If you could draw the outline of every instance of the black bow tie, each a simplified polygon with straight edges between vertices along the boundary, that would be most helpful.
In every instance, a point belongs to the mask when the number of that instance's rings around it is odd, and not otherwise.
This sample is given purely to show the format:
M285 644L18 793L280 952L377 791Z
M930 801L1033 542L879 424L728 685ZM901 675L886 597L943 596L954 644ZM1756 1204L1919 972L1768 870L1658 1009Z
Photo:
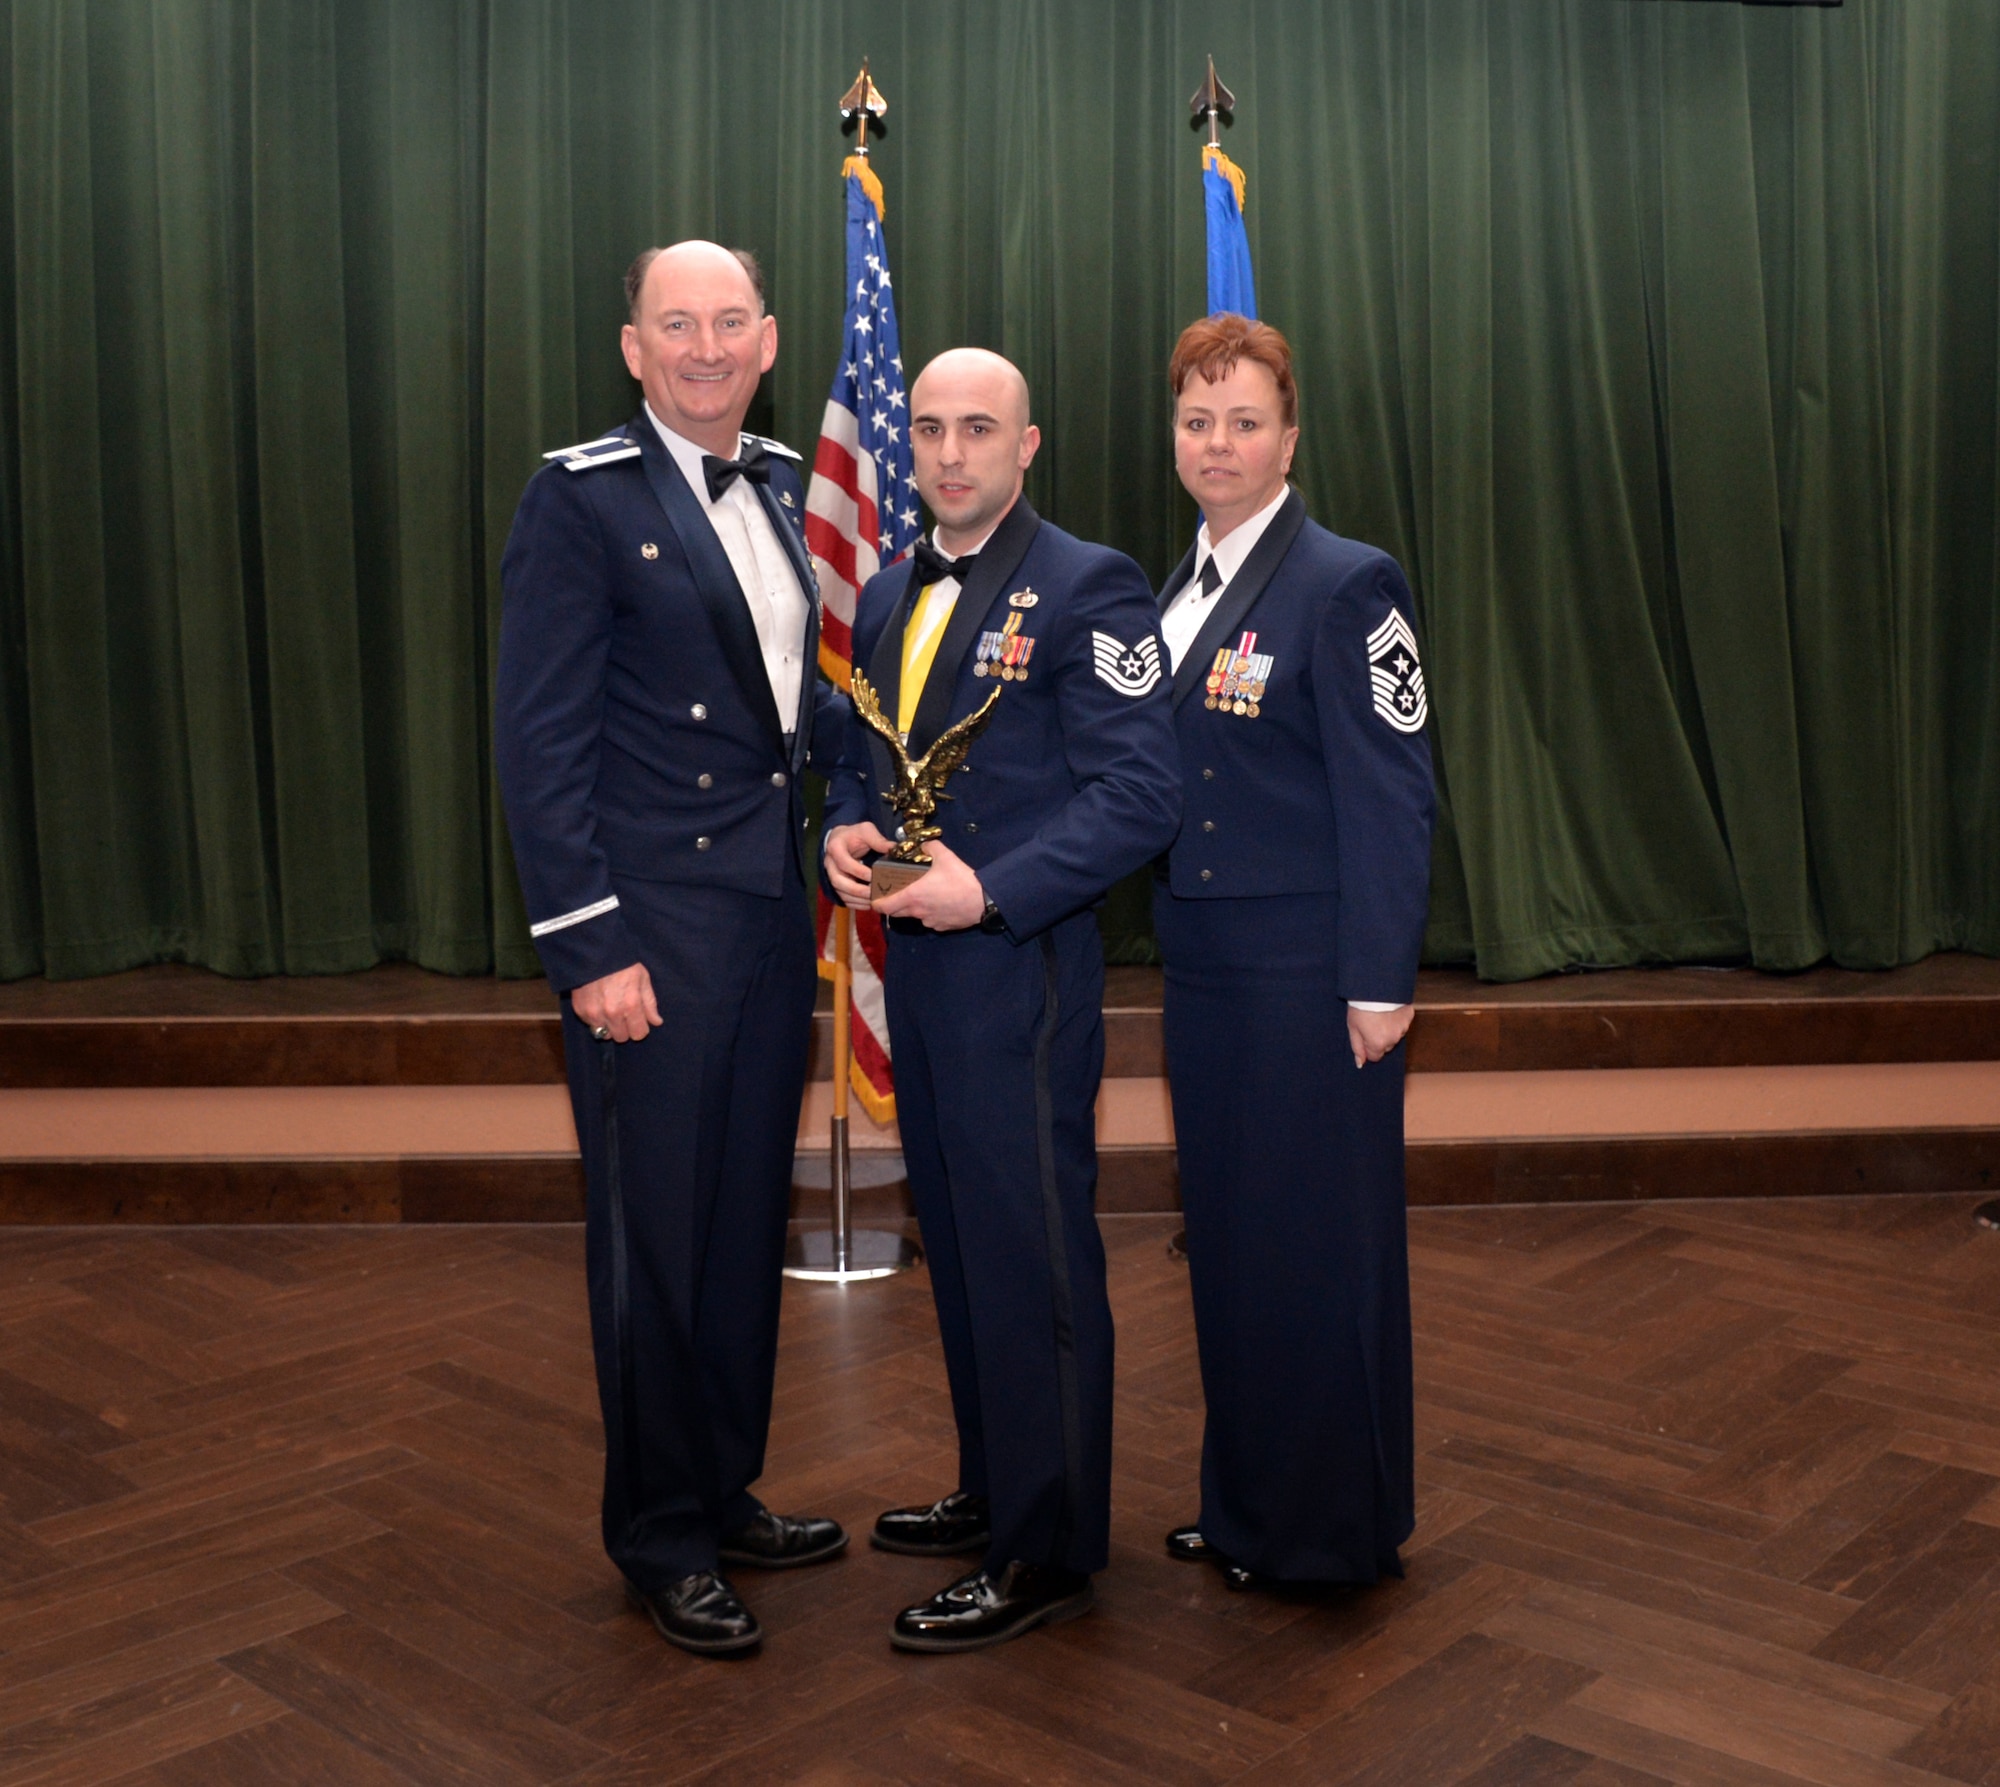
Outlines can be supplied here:
M964 585L977 561L977 552L954 559L941 554L927 538L920 538L914 547L913 556L917 569L917 587L921 589L949 578L954 578Z
M771 473L768 459L761 448L752 446L739 459L725 459L715 455L704 455L702 465L711 503L719 501L722 495L739 476L754 483L768 485Z

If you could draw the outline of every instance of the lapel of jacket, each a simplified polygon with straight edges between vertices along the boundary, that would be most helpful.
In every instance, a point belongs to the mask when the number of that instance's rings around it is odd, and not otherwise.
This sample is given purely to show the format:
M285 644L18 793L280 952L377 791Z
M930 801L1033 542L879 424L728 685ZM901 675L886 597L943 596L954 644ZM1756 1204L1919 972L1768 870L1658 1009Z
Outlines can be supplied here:
M772 484L749 486L757 495L797 577L807 605L798 712L793 717L793 773L803 767L810 740L817 669L820 603L815 575L803 536L803 525L797 510L784 507L776 482L790 470L790 461L779 463L776 459Z
M1306 521L1303 500L1294 488L1219 599L1216 606L1182 660L1174 678L1173 700L1176 707L1205 682L1207 669L1221 645L1234 633L1267 585ZM1184 564L1183 571L1191 572L1191 565Z
M644 410L627 432L637 438L647 482L675 532L692 571L696 594L709 615L724 656L750 710L767 731L774 746L781 746L783 730L746 599L713 527Z
M1014 575L1040 527L1040 520L1023 495L1018 499L981 550L972 572L957 598L920 697L907 748L915 758L959 717L949 711L963 660L973 645L987 612Z
M1191 579L1194 571L1197 547L1191 545L1186 555L1161 589L1157 598L1162 614Z

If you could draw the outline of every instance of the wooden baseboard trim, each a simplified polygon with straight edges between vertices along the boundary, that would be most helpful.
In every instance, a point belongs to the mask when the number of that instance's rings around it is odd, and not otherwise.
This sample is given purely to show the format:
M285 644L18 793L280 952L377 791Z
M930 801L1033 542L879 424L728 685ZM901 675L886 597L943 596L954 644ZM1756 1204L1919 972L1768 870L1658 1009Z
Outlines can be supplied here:
M0 989L0 1088L561 1084L564 1074L559 1007L545 987L385 968L354 975L234 983L199 971L162 967L80 983L20 982ZM1412 1073L1899 1063L2000 1059L2000 961L1948 953L1902 969L1863 974L1824 968L1789 977L1665 968L1557 976L1511 986L1484 986L1463 970L1423 972L1407 1057ZM1116 967L1106 976L1106 1074L1134 1080L1165 1074L1160 970ZM831 989L821 986L809 1073L820 1081L831 1074Z
M506 1222L578 1221L583 1215L584 1185L581 1161L561 1155L352 1158L309 1160L45 1160L0 1162L0 1224L70 1224Z
M1408 1202L1413 1206L1628 1201L1991 1191L2000 1185L2000 1127L1894 1131L1592 1138L1553 1141L1445 1142L1414 1145L1407 1152Z
M583 1216L584 1188L580 1161L559 1155L298 1160L0 1160L0 1224L356 1223L571 1222ZM2000 1127L1887 1132L1421 1143L1408 1149L1408 1198L1412 1207L1994 1191L2000 1188ZM1102 1214L1170 1213L1179 1208L1177 1163L1170 1147L1101 1148L1098 1208ZM899 1182L856 1193L856 1220L896 1222L909 1213L907 1186ZM792 1215L808 1223L827 1219L825 1190L798 1186Z

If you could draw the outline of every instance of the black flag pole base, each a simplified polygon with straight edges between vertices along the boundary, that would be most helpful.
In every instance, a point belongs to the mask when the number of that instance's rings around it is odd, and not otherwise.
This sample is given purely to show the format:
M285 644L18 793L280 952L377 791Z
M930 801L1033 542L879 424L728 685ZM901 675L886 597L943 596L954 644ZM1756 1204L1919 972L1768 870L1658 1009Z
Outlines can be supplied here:
M2000 1230L2000 1200L1990 1200L1981 1204L1975 1209L1974 1218L1978 1226L1990 1230Z

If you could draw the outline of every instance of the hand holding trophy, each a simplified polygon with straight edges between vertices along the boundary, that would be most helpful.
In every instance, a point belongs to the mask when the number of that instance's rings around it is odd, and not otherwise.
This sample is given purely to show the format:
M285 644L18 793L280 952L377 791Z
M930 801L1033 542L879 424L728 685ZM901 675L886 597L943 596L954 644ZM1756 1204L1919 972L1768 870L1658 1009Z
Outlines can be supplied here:
M941 828L931 823L938 802L951 798L943 789L948 778L961 767L973 741L985 727L1002 691L997 686L978 709L960 719L940 735L924 754L912 762L900 733L883 713L876 692L858 668L853 672L851 690L855 712L887 745L895 773L894 787L887 791L887 800L901 822L901 840L888 855L871 865L870 899L884 899L918 880L933 864L923 847L941 834Z

